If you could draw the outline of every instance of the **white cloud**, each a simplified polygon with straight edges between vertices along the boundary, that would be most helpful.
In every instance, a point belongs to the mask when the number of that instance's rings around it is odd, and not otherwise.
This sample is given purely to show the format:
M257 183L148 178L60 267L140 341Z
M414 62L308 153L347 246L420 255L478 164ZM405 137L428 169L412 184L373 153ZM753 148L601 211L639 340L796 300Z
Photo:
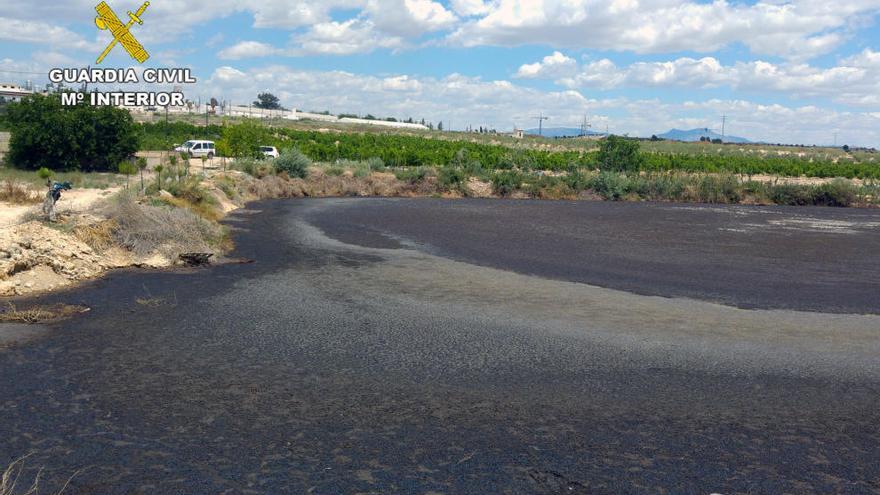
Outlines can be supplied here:
M370 0L364 12L374 23L377 28L386 33L402 36L413 37L451 27L457 20L454 14L446 10L444 6L431 0Z
M366 53L379 48L387 48L394 49L404 47L404 40L399 37L386 35L378 31L371 20L352 19L344 22L333 21L314 25L307 33L294 37L293 41L300 53L309 54L347 55L357 53Z
M849 0L837 3L817 0L759 0L755 3L742 2L689 0L453 0L445 3L435 0L219 0L164 0L152 3L144 17L148 24L138 28L139 38L146 44L164 43L189 35L212 20L238 13L251 14L254 28L270 28L291 30L351 22L371 24L378 40L402 39L412 41L430 33L441 32L448 44L463 46L542 44L558 48L594 49L648 53L668 53L684 51L707 53L738 43L744 44L755 54L803 60L832 51L853 37L856 31L868 27L880 10L880 0ZM70 39L73 43L55 45L71 49L94 51L91 43L61 26L94 10L94 1L36 2L29 0L3 0L4 29L0 39L25 39L35 43L57 43L51 40ZM342 11L355 11L348 20L334 19L332 13ZM321 50L314 46L311 53L332 53L339 50ZM362 46L356 51L362 53L372 50ZM109 37L103 32L98 39L102 42ZM16 25L8 20L30 24Z
M395 91L418 91L422 88L422 84L418 80L413 79L406 75L400 75L402 76L397 76L385 78L382 85L383 89Z
M281 50L276 48L271 45L265 43L254 41L243 41L226 48L217 53L218 58L228 60L234 60L246 58L255 58L281 54Z
M81 36L65 28L43 22L18 19L6 17L0 17L0 25L2 29L0 33L0 40L28 43L50 45L54 47L58 47L93 50L97 47L97 43L87 41Z
M693 58L685 57L663 62L637 62L621 68L609 59L594 61L577 68L572 59L557 51L540 62L521 66L516 76L553 79L565 87L610 89L622 87L678 87L700 89L721 87L756 92L775 92L795 97L827 97L837 102L858 105L877 105L880 88L880 53L866 48L862 53L841 60L836 67L819 68L803 63L775 64L761 60L723 65L713 57Z
M576 71L577 65L576 61L556 50L554 53L543 58L542 61L531 64L525 64L520 67L515 77L524 78L555 78L567 76L572 74Z
M254 13L254 26L258 28L278 28L291 29L330 21L330 11L339 8L345 9L362 8L365 2L361 0L299 0L294 2L281 0L253 0L236 2L242 9Z
M451 5L454 12L459 15L467 17L470 16L483 15L489 13L492 7L489 2L481 0L451 0Z
M709 3L674 0L617 0L610 2L599 0L499 0L491 11L481 17L467 21L448 37L448 42L459 46L546 44L551 46L656 53L685 51L710 52L738 42L747 45L753 53L803 59L829 52L846 40L852 26L876 15L880 6L879 0L856 0L833 4L811 0L778 3L771 0L750 5L719 0Z

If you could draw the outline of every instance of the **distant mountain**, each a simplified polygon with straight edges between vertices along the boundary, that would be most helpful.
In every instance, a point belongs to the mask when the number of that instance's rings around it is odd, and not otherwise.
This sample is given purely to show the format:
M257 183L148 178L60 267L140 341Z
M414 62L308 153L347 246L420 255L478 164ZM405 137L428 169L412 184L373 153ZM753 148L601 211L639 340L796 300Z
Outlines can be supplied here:
M700 141L700 137L707 137L711 139L722 139L722 136L714 131L702 128L686 130L673 129L665 133L656 135L663 139L687 142L693 142ZM723 137L724 142L737 143L747 143L752 142L747 139L735 136L728 135Z
M554 128L543 128L541 135L545 137L576 137L581 135L581 131L580 128L563 127L556 127ZM535 129L529 129L524 131L525 134L530 135L539 135L539 131L536 127ZM586 134L589 135L602 135L603 133L594 132L588 130Z

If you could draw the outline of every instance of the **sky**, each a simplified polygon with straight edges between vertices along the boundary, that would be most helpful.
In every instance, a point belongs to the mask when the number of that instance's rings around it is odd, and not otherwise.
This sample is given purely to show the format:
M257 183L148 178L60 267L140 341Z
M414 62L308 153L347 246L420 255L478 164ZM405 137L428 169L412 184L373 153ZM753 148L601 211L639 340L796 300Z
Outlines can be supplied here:
M594 130L642 137L675 129L708 128L720 133L724 116L726 134L769 142L880 147L880 0L706 1L660 0L153 0L132 32L151 55L145 67L190 67L199 82L184 88L187 98L249 104L261 91L273 92L287 108L426 120L459 130L469 126L505 130L537 127L536 115L545 114L547 127L578 127L586 117ZM112 36L94 26L96 0L40 1L0 0L0 82L45 84L50 67L91 67ZM117 46L100 67L134 67L138 64ZM121 19L142 4L135 0L106 0Z

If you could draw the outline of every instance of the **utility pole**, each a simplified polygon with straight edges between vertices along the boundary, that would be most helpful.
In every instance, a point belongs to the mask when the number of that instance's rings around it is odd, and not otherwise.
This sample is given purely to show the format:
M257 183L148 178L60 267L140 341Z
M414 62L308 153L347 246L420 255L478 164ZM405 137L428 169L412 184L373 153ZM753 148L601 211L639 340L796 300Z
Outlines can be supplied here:
M722 142L724 141L725 135L726 115L723 115L722 118Z
M582 137L587 135L587 132L591 125L587 120L587 117L585 113L583 120L582 125L581 123L580 136Z
M542 111L539 116L533 118L538 120L539 124L539 136L542 136L543 121L547 120L550 118L543 115Z

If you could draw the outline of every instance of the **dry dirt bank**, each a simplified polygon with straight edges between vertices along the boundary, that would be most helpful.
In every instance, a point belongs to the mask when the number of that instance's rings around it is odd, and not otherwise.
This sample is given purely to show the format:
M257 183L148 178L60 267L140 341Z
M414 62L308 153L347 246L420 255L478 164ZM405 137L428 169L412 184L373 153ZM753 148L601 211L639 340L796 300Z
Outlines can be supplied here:
M218 258L231 246L218 220L252 200L292 197L371 196L410 197L440 194L434 179L411 185L399 180L391 173L375 173L356 179L350 171L338 176L326 175L321 168L313 168L306 180L273 175L255 177L239 171L206 170L204 178L196 187L200 197L194 201L190 196L192 188L176 196L165 190L149 197L137 193L139 181L132 178L130 192L121 187L106 190L78 188L66 193L58 204L59 222L49 224L40 213L40 205L16 205L0 202L0 297L25 295L67 287L77 282L97 277L109 270L131 266L155 268L164 268L180 263L179 254L186 252L211 252ZM473 195L485 196L492 192L489 184L472 181Z

